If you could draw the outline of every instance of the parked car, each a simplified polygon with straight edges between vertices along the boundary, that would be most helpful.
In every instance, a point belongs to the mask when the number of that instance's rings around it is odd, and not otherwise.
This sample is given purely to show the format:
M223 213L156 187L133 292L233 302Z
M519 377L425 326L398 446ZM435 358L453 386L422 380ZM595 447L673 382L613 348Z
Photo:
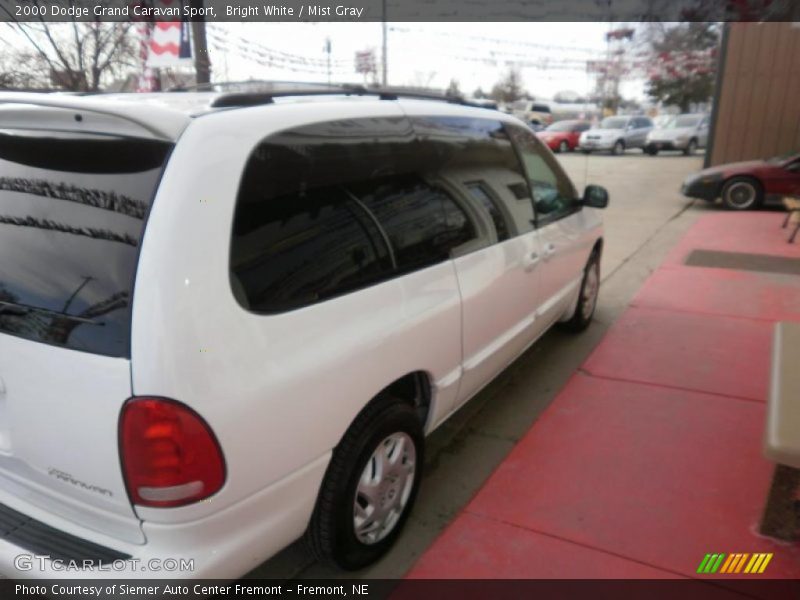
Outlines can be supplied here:
M590 122L578 120L565 120L556 122L552 124L544 130L537 133L537 137L543 141L551 150L558 152L566 152L575 150L578 146L580 135L581 133L591 128Z
M596 305L603 238L599 210L609 201L605 189L590 185L580 197L556 158L520 120L496 111L364 90L354 99L351 88L280 87L257 93L196 92L61 97L33 94L0 93L0 516L0 571L16 577L15 558L24 552L50 556L43 569L25 576L57 577L52 559L95 562L192 558L195 578L237 578L302 536L317 557L352 570L382 557L399 535L420 487L426 437L557 322L576 332L588 327ZM153 577L153 572L115 568L108 577Z
M540 101L520 100L512 103L512 114L524 122L536 128L545 127L549 125L553 122L553 116L550 106L546 103Z
M709 116L705 114L682 114L675 117L662 127L655 128L648 134L645 147L645 153L655 156L662 150L676 150L681 151L686 155L693 155L698 148L703 148L707 146L709 127Z
M648 117L636 116L616 116L603 119L598 126L582 133L579 139L579 148L586 154L596 150L609 151L615 155L621 154L631 148L644 148L647 135L653 128L653 123Z
M705 169L688 177L684 182L681 190L684 195L712 202L721 197L724 207L734 210L744 210L757 208L763 204L779 204L783 196L800 196L800 150L765 160L740 162L721 165Z
M652 118L654 129L658 129L666 127L672 119L674 119L676 115L674 114L663 114Z

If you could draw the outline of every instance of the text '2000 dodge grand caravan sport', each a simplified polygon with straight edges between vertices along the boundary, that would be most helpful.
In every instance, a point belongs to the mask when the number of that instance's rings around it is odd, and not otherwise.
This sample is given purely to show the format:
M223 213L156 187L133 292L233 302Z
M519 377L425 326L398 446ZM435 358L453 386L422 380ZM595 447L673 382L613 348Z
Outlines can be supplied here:
M346 569L359 569L382 556L399 535L419 489L425 438L555 323L581 331L592 319L599 285L602 232L598 210L609 201L604 189L590 185L580 197L554 157L522 122L498 112L440 101L405 99L399 93L277 86L258 93L195 92L87 97L0 93L0 516L12 524L0 537L0 570L11 576L65 576L52 561L75 561L86 569L66 576L104 576L103 564L181 557L193 560L193 572L167 575L237 578L303 535L315 555ZM50 556L33 570L20 572L19 555ZM160 576L135 567L109 576Z

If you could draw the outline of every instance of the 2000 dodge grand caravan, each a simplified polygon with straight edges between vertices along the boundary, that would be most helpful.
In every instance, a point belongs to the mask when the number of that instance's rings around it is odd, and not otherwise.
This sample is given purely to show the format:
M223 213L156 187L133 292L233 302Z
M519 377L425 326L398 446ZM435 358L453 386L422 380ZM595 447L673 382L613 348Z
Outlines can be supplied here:
M24 553L96 565L131 559L192 558L195 571L168 575L237 578L304 534L314 554L350 570L380 558L395 541L411 509L420 481L425 438L557 321L576 331L589 325L597 299L602 238L598 210L607 204L606 190L591 185L581 198L553 156L526 126L507 114L457 104L354 89L276 86L262 92L201 92L97 96L0 94L0 519L0 570L15 576L53 576L52 566L22 573L14 559ZM110 575L159 576L135 569ZM98 571L57 575L104 576Z

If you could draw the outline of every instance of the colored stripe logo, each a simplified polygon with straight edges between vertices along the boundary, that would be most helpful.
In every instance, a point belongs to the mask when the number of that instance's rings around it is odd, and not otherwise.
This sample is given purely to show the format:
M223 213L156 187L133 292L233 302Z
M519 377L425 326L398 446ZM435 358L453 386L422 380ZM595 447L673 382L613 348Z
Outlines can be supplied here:
M773 553L735 553L731 554L717 553L708 553L703 559L698 567L696 572L702 574L762 574L773 557Z

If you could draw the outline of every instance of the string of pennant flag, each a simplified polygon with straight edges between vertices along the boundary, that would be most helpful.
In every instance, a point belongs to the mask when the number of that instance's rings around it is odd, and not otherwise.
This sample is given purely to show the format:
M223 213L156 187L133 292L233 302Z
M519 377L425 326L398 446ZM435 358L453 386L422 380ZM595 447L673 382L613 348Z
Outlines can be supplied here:
M442 32L427 38L425 46L410 43L409 36L402 35L394 43L406 54L424 54L429 60L434 57L497 68L521 68L538 70L543 78L547 72L582 72L598 76L643 77L653 80L708 74L713 71L716 58L716 48L700 51L671 51L655 53L645 50L622 50L606 58L589 58L588 54L597 56L598 50L577 46L557 46L528 42ZM231 31L228 27L208 23L207 32L211 49L216 52L232 54L259 65L293 72L319 75L348 76L356 72L374 72L375 64L366 70L364 57L351 60L307 56L271 48L256 40ZM191 59L189 22L157 21L153 23L137 23L136 30L140 39L141 72L139 91L153 90L153 68L183 65ZM404 34L419 33L407 27L392 26L389 31ZM167 6L178 0L156 0L156 4ZM456 48L448 38L459 38L463 41Z

